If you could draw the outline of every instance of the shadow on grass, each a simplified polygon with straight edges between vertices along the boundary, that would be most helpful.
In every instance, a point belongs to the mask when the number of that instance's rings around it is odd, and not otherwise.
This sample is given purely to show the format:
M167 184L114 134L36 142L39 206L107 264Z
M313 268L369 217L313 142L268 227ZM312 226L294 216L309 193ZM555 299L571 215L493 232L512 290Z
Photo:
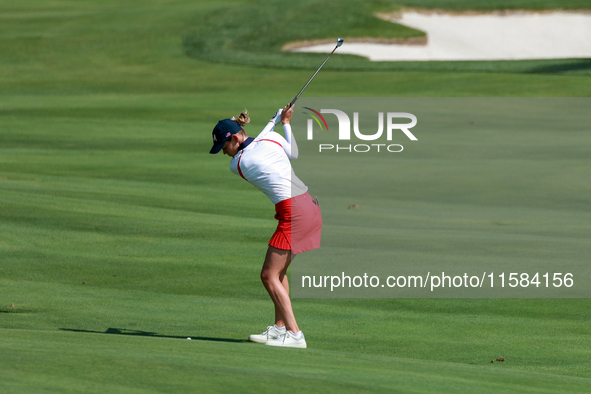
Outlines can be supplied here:
M89 333L110 334L119 335L140 336L155 337L164 338L185 339L188 337L182 336L177 336L163 335L151 332L142 331L116 328L109 328L105 331L99 331L87 330L64 328L60 328L60 330L74 332ZM189 336L192 340L215 341L219 342L242 343L247 342L247 340L243 340L223 338L205 337L193 336Z
M28 313L32 312L31 310L19 308L9 307L3 308L5 307L0 307L0 313Z
M591 59L574 59L561 64L549 65L537 67L532 68L528 73L563 73L587 71L587 72L591 71Z

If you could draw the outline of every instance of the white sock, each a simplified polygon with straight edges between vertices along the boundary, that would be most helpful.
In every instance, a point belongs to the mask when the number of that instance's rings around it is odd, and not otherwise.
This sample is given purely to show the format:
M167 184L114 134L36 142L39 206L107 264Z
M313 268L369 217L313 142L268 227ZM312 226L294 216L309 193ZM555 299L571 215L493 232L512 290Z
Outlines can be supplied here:
M296 333L291 332L290 330L290 333L292 333L292 336L297 339L301 338L302 334L302 331L301 330Z
M280 327L275 324L274 325L275 329L278 329L276 330L284 332L286 331L286 327L285 326L281 327Z

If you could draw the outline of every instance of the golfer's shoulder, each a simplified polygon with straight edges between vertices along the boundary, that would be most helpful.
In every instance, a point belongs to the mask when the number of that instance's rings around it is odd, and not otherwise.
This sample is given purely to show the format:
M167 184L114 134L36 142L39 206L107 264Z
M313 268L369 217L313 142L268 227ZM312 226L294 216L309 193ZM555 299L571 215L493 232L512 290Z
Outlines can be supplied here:
M261 137L257 137L255 141L259 142L263 142L271 140L271 141L276 142L282 145L284 145L286 142L285 138L276 132L272 131L268 133Z

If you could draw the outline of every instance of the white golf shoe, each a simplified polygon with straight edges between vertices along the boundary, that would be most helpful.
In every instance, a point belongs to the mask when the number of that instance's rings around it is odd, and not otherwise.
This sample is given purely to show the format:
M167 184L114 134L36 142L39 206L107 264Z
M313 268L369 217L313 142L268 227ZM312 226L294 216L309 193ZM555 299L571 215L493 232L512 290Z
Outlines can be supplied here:
M249 337L249 341L257 343L265 343L269 340L272 340L277 339L280 334L285 333L285 331L283 330L279 330L276 325L270 325L272 326L268 326L266 331L261 334L257 335L250 335Z
M296 337L294 333L290 331L280 334L277 339L269 339L264 345L283 347L303 348L307 348L306 340L302 331L300 337Z

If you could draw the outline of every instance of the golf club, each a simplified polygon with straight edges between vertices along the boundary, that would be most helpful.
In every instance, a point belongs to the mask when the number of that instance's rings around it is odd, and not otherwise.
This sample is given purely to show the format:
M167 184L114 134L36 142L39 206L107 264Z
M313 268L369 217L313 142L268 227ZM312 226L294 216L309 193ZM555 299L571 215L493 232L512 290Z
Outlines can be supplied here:
M335 50L343 44L344 40L343 38L338 38L336 46L316 71L297 95L290 103L290 107L294 107L293 106L302 93L310 83L324 65L335 51Z

